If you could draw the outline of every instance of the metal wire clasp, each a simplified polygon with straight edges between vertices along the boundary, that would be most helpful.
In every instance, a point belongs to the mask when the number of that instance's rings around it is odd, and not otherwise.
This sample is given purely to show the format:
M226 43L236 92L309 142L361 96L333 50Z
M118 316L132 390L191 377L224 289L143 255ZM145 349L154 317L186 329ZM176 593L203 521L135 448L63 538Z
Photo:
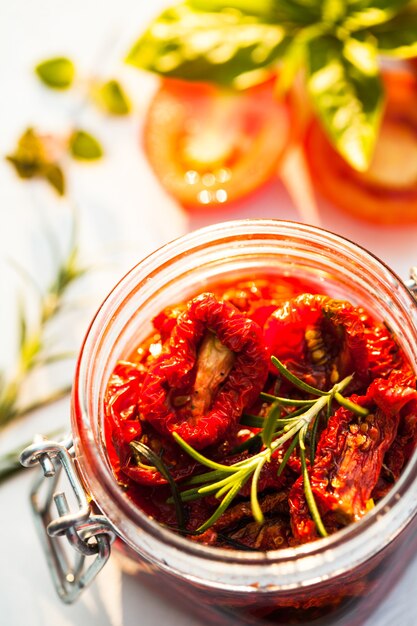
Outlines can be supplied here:
M410 279L405 283L407 287L411 292L416 299L417 299L417 266L414 266L410 268Z
M73 443L71 437L59 443L41 438L21 452L20 461L23 466L30 467L40 463L41 470L34 483L30 493L30 499L38 531L57 593L65 603L71 603L76 600L85 587L89 585L108 560L111 545L116 535L108 520L103 516L93 514L73 459ZM70 489L67 493L57 490L60 478L65 479ZM75 511L71 511L68 498L75 504ZM55 502L57 516L52 510ZM62 536L66 537L67 542L62 540Z

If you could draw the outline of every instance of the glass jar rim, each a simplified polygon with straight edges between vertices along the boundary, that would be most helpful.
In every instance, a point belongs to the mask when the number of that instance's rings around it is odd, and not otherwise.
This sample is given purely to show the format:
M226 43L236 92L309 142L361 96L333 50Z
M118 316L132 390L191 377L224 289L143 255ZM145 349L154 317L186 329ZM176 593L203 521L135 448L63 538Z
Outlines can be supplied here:
M94 440L87 426L89 418L85 393L89 386L80 382L91 373L89 358L93 343L102 340L103 327L119 310L124 294L138 287L143 280L148 280L167 263L172 263L177 258L195 251L211 242L241 237L248 239L279 233L283 236L321 240L334 247L342 247L353 254L360 255L378 271L386 274L410 306L417 309L417 303L401 279L383 262L364 248L341 236L317 227L288 221L265 219L246 219L215 224L185 235L161 247L132 268L114 288L101 306L91 324L81 350L77 366L73 397L73 401L81 420L73 419L77 455L86 484L90 488L93 458L97 463L98 442ZM383 549L387 538L391 540L408 524L417 510L417 505L404 504L404 494L414 487L417 496L417 451L413 455L397 482L381 502L362 519L327 537L303 545L266 552L250 552L209 547L189 540L164 527L150 518L126 498L115 480L110 468L101 463L95 469L102 494L115 500L120 510L129 520L128 529L133 523L150 537L150 544L162 544L167 548L179 549L182 553L209 561L271 567L297 562L301 574L303 570L302 561L335 549L344 553L345 560L352 568L352 559L349 555L351 543L356 542L358 563L364 561L367 544L372 540L375 545L375 524L379 524L377 531L379 538L374 550ZM131 547L138 548L131 538L118 528L117 532ZM335 564L329 561L328 573L335 570ZM101 501L96 501L97 507L102 508ZM108 517L108 512L105 506L102 510ZM338 570L344 566L339 562ZM415 330L417 338L417 323Z

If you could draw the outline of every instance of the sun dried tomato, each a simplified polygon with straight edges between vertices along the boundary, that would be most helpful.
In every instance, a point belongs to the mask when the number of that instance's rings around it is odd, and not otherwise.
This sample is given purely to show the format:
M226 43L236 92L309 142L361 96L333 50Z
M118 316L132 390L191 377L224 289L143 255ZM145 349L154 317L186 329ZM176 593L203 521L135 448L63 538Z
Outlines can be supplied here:
M342 525L360 519L368 510L367 506L380 475L385 456L396 438L401 411L415 415L417 408L417 390L407 385L408 377L395 372L387 379L377 379L371 383L365 396L352 396L352 401L359 405L367 408L370 412L366 418L359 418L346 408L341 407L334 413L320 438L314 463L309 472L313 494L326 523L326 513L332 512L333 521ZM306 503L301 478L299 478L290 493L289 501L294 535L299 541L307 541L316 537L315 526L310 517ZM399 384L401 380L406 384Z
M410 377L410 381L415 379L414 375L409 364L406 360L405 356L387 327L384 323L377 322L366 312L361 308L357 308L364 327L364 337L367 345L368 361L368 365L371 379L387 377L393 370L401 370L403 376L406 371Z
M270 355L275 355L299 377L319 388L327 388L354 371L360 380L368 380L368 357L364 335L364 327L358 311L348 302L333 299L325 295L315 295L305 293L286 302L271 315L265 324L264 337ZM276 373L272 366L271 372Z
M109 384L106 395L106 417L111 429L113 443L118 455L128 443L141 435L142 430L142 426L139 420L138 401L141 386L145 373L145 369L138 364L122 361L117 364Z
M170 338L162 353L150 366L143 384L138 404L142 416L159 432L166 435L175 431L187 442L199 449L220 441L228 427L236 423L243 410L255 401L265 382L268 369L267 354L263 343L262 332L258 325L240 313L229 303L220 301L213 294L205 293L190 301L185 312L178 317ZM219 351L221 366L214 382L210 379L214 368L209 368L201 377L198 370L204 366L205 359L198 363L198 355L205 338L211 334L217 338L217 347L214 339L212 352Z
M175 481L180 481L191 475L195 470L198 464L183 452L179 451L175 443L171 438L162 436L158 433L148 424L144 423L142 437L136 437L136 440L144 443L155 453L159 456ZM129 446L124 446L119 456L121 463L121 469L123 473L135 482L145 485L163 485L167 483L166 479L162 476L156 468L149 464L145 458L140 463L137 458L133 453Z

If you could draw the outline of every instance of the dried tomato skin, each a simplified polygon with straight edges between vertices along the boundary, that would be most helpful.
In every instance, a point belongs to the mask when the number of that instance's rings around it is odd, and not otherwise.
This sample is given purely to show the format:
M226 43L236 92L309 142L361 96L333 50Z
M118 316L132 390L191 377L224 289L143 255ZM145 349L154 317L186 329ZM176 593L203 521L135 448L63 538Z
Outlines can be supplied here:
M119 362L116 366L109 384L106 395L106 418L111 430L111 434L114 446L116 451L119 456L123 454L125 449L129 442L141 436L142 431L142 427L139 417L137 405L141 386L144 376L144 371L141 366L133 363L125 362Z
M394 372L388 379L377 379L371 383L365 396L352 395L351 400L361 406L368 408L370 415L361 421L348 409L341 407L334 413L320 438L314 463L309 473L313 495L323 517L331 511L334 521L344 524L359 520L367 511L367 504L378 482L385 456L395 440L402 410L417 414L417 391L408 385L409 376ZM289 498L293 532L296 539L301 542L313 540L317 535L316 529L311 527L311 518L307 509L303 489L301 478L296 481Z
M304 293L287 301L273 313L265 323L264 338L270 355L276 356L301 378L308 376L308 381L321 388L327 388L335 382L332 378L332 370L336 369L337 381L355 371L357 379L368 382L368 357L364 335L364 327L358 311L348 302L337 300L325 295Z
M149 425L144 423L142 437L137 437L136 440L142 441L157 454L159 455L175 481L179 482L191 476L195 471L198 464L194 461L186 454L179 450L172 438L162 436L158 433ZM133 481L142 485L153 486L159 486L167 484L166 479L161 475L157 469L150 466L145 458L143 461L143 466L139 465L130 448L125 446L119 456L121 463L121 470L125 476L129 477Z
M168 435L175 431L186 441L197 449L201 449L220 441L229 427L235 424L244 409L252 404L258 396L265 382L268 369L268 363L261 330L257 324L240 313L229 303L218 300L213 294L207 293L199 296L190 301L185 312L179 316L170 338L161 355L150 365L143 384L138 404L142 416L162 434ZM198 347L207 329L216 334L222 344L235 354L235 362L225 382L216 395L212 406L207 414L190 418L185 411L176 411L170 404L170 395L174 391L186 395L192 388L195 374L194 367L196 362Z

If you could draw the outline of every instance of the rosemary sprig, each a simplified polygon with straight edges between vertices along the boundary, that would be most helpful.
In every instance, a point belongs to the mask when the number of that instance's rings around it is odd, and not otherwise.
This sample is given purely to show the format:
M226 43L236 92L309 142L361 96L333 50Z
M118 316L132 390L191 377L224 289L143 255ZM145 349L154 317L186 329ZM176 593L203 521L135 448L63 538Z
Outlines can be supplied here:
M142 458L145 458L151 466L158 470L159 472L167 482L172 492L172 498L175 505L178 526L180 529L184 529L185 523L185 513L178 487L161 457L156 454L146 445L141 442L133 441L129 444L135 456L137 462L139 466L143 466Z
M300 456L306 500L312 517L321 536L326 536L326 530L320 516L310 483L306 457L306 435L310 431L313 442L311 446L315 452L315 443L318 423L321 413L335 401L361 416L366 416L367 410L344 398L342 393L352 381L353 375L348 376L327 391L323 391L308 385L294 375L276 358L272 356L272 361L282 375L296 387L316 397L314 400L304 401L300 407L300 401L294 401L292 405L298 408L287 417L281 419L281 406L291 405L291 401L273 396L268 397L273 403L267 417L253 416L244 416L242 423L264 428L259 435L263 444L263 450L243 460L229 466L213 461L194 449L174 432L173 437L183 450L199 463L213 470L193 477L188 482L189 489L180 493L182 501L186 502L212 495L221 500L219 505L210 518L196 530L201 532L213 525L229 506L247 481L251 479L250 499L253 517L259 523L263 523L264 517L258 498L258 482L263 466L270 462L273 453L290 442L278 471L281 474L293 450L298 447Z
M46 334L49 325L62 310L68 289L88 270L79 263L76 222L74 218L69 249L67 254L57 267L55 275L45 293L39 291L34 280L29 278L34 283L39 294L38 318L36 322L29 328L24 307L20 306L19 324L20 328L19 351L16 367L14 372L8 379L4 374L0 376L0 429L15 419L26 414L67 394L69 390L68 385L51 393L51 395L35 401L26 407L22 406L19 401L20 390L27 376L36 369L63 359L73 358L76 354L65 352L52 354L48 354L47 349ZM24 277L28 278L28 272L17 266L18 270Z

